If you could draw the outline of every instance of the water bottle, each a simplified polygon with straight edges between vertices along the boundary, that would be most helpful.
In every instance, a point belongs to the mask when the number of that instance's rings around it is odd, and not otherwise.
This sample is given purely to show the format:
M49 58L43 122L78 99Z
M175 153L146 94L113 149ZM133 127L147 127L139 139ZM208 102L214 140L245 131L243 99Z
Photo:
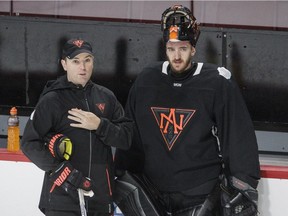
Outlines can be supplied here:
M17 111L16 107L12 107L10 111L10 115L8 119L8 131L7 146L7 150L10 152L16 152L20 150L20 133L19 122L19 118L17 115Z

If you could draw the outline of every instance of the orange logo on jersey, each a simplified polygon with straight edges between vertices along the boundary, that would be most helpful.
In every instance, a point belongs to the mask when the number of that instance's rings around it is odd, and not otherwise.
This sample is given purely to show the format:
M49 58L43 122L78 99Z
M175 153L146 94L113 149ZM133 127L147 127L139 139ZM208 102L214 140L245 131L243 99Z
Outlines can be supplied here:
M174 144L189 121L196 111L197 110L185 109L167 108L151 107L152 112L155 118L160 129L162 135L167 146L170 152Z
M78 47L80 48L82 45L84 41L82 40L77 40L73 41L73 44Z
M97 103L96 105L101 112L104 113L105 107L105 103Z

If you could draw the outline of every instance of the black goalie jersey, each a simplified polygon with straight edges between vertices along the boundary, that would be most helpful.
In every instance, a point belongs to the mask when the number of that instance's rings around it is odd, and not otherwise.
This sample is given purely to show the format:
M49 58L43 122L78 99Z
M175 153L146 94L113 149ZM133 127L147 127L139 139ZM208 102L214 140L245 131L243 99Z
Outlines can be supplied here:
M135 131L133 144L129 151L116 151L116 168L129 170L133 172L144 172L152 181L160 191L183 191L198 187L210 181L217 179L221 171L221 160L219 156L217 139L212 132L212 128L217 128L222 153L225 164L231 174L255 187L259 178L259 163L257 143L252 122L240 91L236 83L231 77L231 73L227 69L210 64L194 63L193 68L181 76L174 75L169 71L169 62L161 62L153 66L146 68L138 76L130 91L126 108L127 114L135 120Z

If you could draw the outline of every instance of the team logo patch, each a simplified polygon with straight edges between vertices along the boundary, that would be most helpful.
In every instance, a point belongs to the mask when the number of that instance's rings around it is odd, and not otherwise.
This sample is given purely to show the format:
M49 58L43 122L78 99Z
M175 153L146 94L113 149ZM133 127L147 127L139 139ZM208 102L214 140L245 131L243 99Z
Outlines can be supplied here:
M80 48L82 45L84 41L82 40L77 40L73 41L73 44L78 47Z
M197 110L187 109L165 108L155 107L151 107L152 112L156 120L159 127L161 133L167 146L169 151L171 150L176 141L187 124L196 111Z
M96 105L101 112L104 113L105 107L105 103L97 103Z
M179 35L178 27L176 26L171 26L169 30L169 40L173 41L174 40L178 40L178 33Z

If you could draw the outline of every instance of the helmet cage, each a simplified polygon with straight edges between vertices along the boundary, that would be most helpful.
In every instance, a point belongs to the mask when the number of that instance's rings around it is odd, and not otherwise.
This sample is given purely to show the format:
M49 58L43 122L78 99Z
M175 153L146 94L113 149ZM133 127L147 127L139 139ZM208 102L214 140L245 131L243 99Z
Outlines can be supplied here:
M200 33L200 30L196 21L196 19L192 14L190 10L185 7L177 5L176 5L165 10L162 15L161 22L161 29L163 32L163 38L165 42L172 41L180 41L189 40L191 44L195 47Z

